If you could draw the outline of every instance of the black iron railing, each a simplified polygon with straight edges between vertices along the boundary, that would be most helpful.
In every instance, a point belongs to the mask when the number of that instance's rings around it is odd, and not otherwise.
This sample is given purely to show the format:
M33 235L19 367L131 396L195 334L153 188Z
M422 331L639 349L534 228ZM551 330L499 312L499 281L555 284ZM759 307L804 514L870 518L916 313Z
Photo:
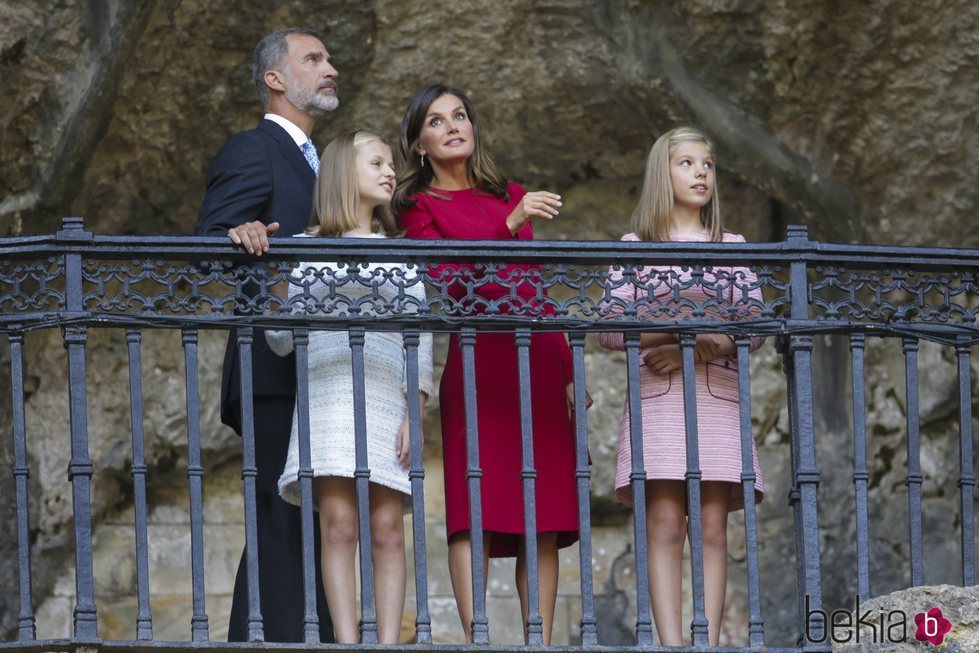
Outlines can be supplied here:
M975 584L974 474L970 350L979 341L979 250L833 245L809 241L805 228L789 227L786 241L769 244L276 239L272 258L256 261L216 238L116 237L85 232L80 218L67 218L56 235L0 240L0 329L10 346L20 610L16 637L0 646L13 651L73 650L88 647L140 651L149 648L265 647L257 592L250 592L250 643L235 645L210 642L205 608L198 335L200 329L236 329L241 373L245 522L249 587L257 588L254 423L251 415L251 359L253 328L295 328L306 588L306 641L291 648L319 647L313 594L312 471L309 468L307 337L312 330L341 330L349 332L354 370L362 370L364 333L389 329L404 334L409 398L418 398L418 339L422 332L459 332L466 384L468 477L473 534L474 628L477 648L508 648L488 645L480 534L480 473L475 419L475 335L483 330L513 332L521 371L525 511L530 565L530 648L542 645L536 572L529 360L530 333L557 330L568 335L574 364L577 493L580 519L581 644L585 649L599 646L591 569L588 416L585 409L585 334L623 332L627 361L628 406L631 420L637 613L634 647L647 651L654 643L648 596L640 402L640 333L653 331L679 333L687 427L687 490L694 604L691 631L694 646L706 646L694 373L696 333L729 333L737 349L749 599L748 647L759 650L765 646L752 459L750 369L747 360L752 336L774 337L782 354L791 426L791 505L794 514L800 639L783 648L820 650L826 648L825 623L803 624L807 607L810 611L822 609L821 551L817 488L820 478L813 425L813 337L828 333L848 337L852 362L857 591L860 597L871 597L864 349L867 337L901 338L906 367L910 585L924 584L917 350L920 339L955 348L959 384L959 504L962 585ZM141 388L141 338L145 329L181 329L185 363L193 592L192 642L154 642L147 566L147 497ZM64 640L36 640L30 557L28 451L31 442L25 423L25 332L60 327L67 350L76 592L73 637ZM135 642L100 640L94 588L91 481L100 461L90 459L86 366L94 355L86 349L88 332L102 328L125 328L129 357L138 607ZM427 585L420 409L409 399L417 645L433 649ZM364 442L365 380L354 378L358 422L357 480L362 539L368 530L367 482L370 475ZM376 640L370 556L362 556L362 637L368 647ZM291 277L295 261L331 262L326 271ZM303 292L281 301L270 291L274 283L285 280ZM427 300L417 301L408 290L420 284L427 288ZM391 296L377 292L380 281L404 290ZM684 289L699 288L701 301L685 299ZM623 301L614 290L629 287L633 300ZM329 289L317 298L308 291L316 283Z

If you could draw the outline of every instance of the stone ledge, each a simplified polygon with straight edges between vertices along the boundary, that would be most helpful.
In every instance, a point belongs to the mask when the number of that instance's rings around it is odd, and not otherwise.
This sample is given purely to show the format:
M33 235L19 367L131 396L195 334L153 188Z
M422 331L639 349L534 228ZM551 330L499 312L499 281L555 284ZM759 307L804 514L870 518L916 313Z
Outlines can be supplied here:
M949 585L938 585L906 589L859 603L859 614L837 611L837 624L846 623L843 614L857 626L856 630L837 625L833 633L838 641L833 641L833 652L854 653L864 651L877 651L940 650L944 653L971 653L979 649L979 586L964 587ZM951 622L952 627L938 647L916 640L915 615L929 610L937 606L944 617ZM906 620L905 636L900 639L896 636L902 631L900 621ZM861 615L867 615L862 621L865 625L858 625Z

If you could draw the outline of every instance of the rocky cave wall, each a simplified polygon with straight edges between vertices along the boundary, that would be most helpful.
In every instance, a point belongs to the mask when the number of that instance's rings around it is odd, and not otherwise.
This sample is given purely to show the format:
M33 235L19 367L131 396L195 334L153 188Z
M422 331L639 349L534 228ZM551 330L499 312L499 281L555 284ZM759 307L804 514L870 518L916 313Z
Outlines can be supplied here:
M565 196L562 216L538 229L540 239L616 239L628 229L628 215L638 195L645 156L656 135L678 123L699 123L716 139L725 212L730 228L758 241L780 240L787 224L807 224L813 237L829 241L979 247L974 211L979 188L973 181L979 150L975 88L979 88L979 5L969 1L793 2L789 0L596 1L480 2L461 0L446 6L399 0L235 3L192 0L94 0L90 2L0 2L0 236L55 232L63 215L83 215L90 231L148 235L191 232L208 162L230 133L253 126L260 114L246 70L254 43L270 29L303 24L320 29L340 71L340 109L319 123L315 137L321 146L338 133L362 126L378 130L394 142L401 113L415 87L445 79L470 93L484 121L491 150L504 171L529 187L551 189ZM64 353L58 331L31 332L26 343L35 587L39 600L54 593L70 565L71 507L65 484L67 409ZM903 371L899 343L871 340L868 351L868 428L871 435L872 514L890 516L873 524L875 593L906 585ZM838 338L817 340L816 399L821 484L824 571L827 601L845 605L852 593L853 527L849 475L850 430L847 403L848 354ZM957 582L956 508L956 389L951 351L925 344L921 352L923 461L929 582ZM96 519L112 522L129 504L125 345L120 333L91 332L89 413L99 473L95 484ZM780 364L770 343L753 358L753 415L760 452L771 490L759 513L763 573L792 578L791 513L786 509L788 429ZM596 513L621 535L616 571L603 578L603 605L621 618L605 632L630 631L619 601L629 596L626 518L609 493L622 391L622 360L589 342L588 366L597 405L590 412ZM155 333L145 339L144 372L150 472L163 479L184 463L182 361L178 334ZM9 350L3 342L0 355L0 523L12 525ZM217 422L215 402L204 399L205 456L209 472L236 461L237 443ZM17 589L13 529L0 543L0 633L15 624ZM765 582L765 618L775 639L792 636L795 586ZM203 338L201 357L221 357L221 338ZM434 406L426 426L431 439L438 440Z

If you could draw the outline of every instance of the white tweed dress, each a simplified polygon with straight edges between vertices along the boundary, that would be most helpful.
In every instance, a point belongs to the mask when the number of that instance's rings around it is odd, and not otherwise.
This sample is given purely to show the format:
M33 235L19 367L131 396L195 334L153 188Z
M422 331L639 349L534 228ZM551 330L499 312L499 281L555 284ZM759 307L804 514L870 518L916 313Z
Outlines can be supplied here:
M354 409L351 353L347 331L310 331L308 348L310 451L314 476L355 477ZM408 471L399 464L396 453L397 437L407 409L406 357L401 333L368 331L365 338L364 355L368 465L370 469L370 481L408 494L410 490ZM324 302L334 284L337 293L352 299L369 295L377 297L361 306L361 313L375 313L374 303L398 302L399 293L424 301L425 293L421 282L404 288L400 279L414 280L415 272L398 263L370 264L352 271L326 262L301 263L293 273L294 280L301 279L301 285L290 283L289 298L303 295L305 285L317 301ZM288 454L278 485L282 498L297 506L300 501L298 477L298 419L294 411ZM423 332L418 348L419 388L429 396L433 393L432 336ZM292 330L271 330L265 332L269 345L278 355L286 355L294 349ZM337 305L333 311L347 311L346 305ZM303 311L298 303L293 310ZM353 282L356 276L364 282ZM377 239L385 236L372 234Z

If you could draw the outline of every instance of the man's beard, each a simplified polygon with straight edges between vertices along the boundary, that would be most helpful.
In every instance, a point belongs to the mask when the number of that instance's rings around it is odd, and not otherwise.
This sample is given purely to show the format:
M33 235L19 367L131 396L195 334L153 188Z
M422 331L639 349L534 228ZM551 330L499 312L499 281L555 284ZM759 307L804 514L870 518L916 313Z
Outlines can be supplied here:
M337 95L321 95L318 88L308 88L300 87L291 80L287 80L288 85L285 94L287 100L297 108L311 116L317 118L336 109L340 103Z

